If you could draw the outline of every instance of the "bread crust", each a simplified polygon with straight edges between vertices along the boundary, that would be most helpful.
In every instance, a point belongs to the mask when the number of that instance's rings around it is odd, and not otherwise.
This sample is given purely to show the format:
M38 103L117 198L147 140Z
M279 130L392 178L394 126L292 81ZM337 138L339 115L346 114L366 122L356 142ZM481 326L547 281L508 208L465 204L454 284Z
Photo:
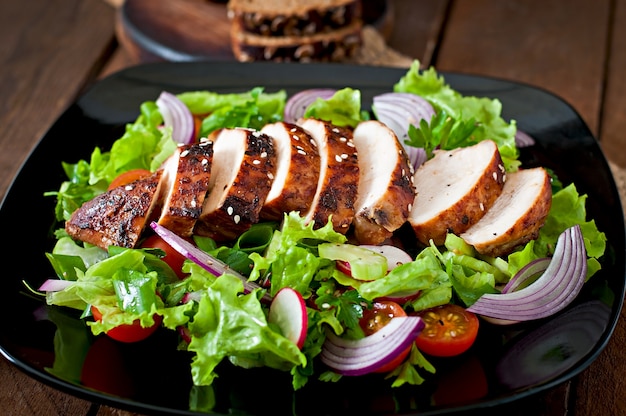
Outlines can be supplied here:
M327 33L348 26L357 21L362 20L362 10L360 1L351 1L344 4L333 5L326 8L312 8L300 13L291 13L287 10L278 10L272 13L265 13L259 9L248 11L241 11L231 10L229 17L233 23L239 26L243 32L263 36L309 36L320 33Z
M356 3L360 4L360 0L259 0L230 0L228 3L228 9L229 13L241 14L244 13L256 13L260 15L269 17L283 15L288 15L303 16L312 11L322 12L344 6L349 6Z
M335 31L308 36L274 37L260 36L244 32L239 25L233 23L231 35L231 44L234 55L240 62L265 61L298 62L323 61L342 61L355 55L362 43L362 24L359 20L349 26Z

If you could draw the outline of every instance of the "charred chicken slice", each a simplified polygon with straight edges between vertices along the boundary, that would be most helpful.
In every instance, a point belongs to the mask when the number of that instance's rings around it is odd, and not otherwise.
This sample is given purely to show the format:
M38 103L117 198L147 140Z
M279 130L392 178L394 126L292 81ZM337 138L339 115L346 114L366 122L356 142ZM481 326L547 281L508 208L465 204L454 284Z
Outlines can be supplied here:
M191 236L196 222L200 215L209 186L213 153L212 143L206 139L198 143L179 146L174 153L166 162L164 166L162 192L167 193L163 199L163 207L158 222L176 234L187 237Z
M420 242L427 245L431 239L438 245L443 244L447 233L461 234L477 222L489 210L501 193L505 179L505 170L496 144L490 140L485 140L473 146L446 151L438 151L434 157L419 167L414 174L414 183L417 194L408 220Z
M543 225L551 207L552 195L549 175L544 168L532 168L509 173L502 192L488 212L474 225L460 235L467 243L473 245L479 253L492 256L498 256L508 254L517 246L536 238L540 229Z
M235 128L237 129L223 129L210 138L214 140L213 147L213 161L208 193L194 231L198 235L207 236L219 241L234 239L259 220L259 215L271 187L275 173L276 157L271 138L265 134L249 129Z
M135 247L148 223L153 218L153 213L158 211L162 169L150 176L112 189L100 195L85 203L73 213L70 219L66 222L65 229L71 237L97 246L106 249L111 245L129 248Z
M278 122L264 126L260 131L272 137L277 158L276 174L270 191L260 214L262 218L270 220L281 220L284 214L293 211L304 213L308 211L315 195L317 188L320 171L320 156L314 139L301 127L291 123Z
M312 136L317 144L321 162L320 173L316 193L309 211L303 214L307 221L313 221L315 228L326 226L330 217L335 231L346 234L351 225L354 217L354 204L357 196L359 181L359 170L357 154L350 129L338 127L326 122L315 119L304 119L297 123Z
M372 120L360 123L354 130L353 138L358 152L359 178L358 194L355 206L354 231L356 239L360 244L379 244L391 237L393 232L402 226L407 220L415 195L415 190L413 184L413 170L404 148L393 131L381 122Z

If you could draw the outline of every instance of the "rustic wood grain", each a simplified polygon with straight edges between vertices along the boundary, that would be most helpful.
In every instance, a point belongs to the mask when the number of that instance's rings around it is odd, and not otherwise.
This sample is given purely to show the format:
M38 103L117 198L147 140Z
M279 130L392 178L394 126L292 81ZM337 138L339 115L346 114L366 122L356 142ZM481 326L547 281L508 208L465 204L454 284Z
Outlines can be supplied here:
M604 151L616 163L623 168L626 168L626 152L623 151L626 144L626 102L626 25L626 0L616 0L610 24L611 33L609 55L607 66L607 74L604 101L602 106L601 117L602 122L600 136L600 141Z
M558 95L571 104L579 112L594 134L598 134L608 31L607 32L611 0L574 0L566 2L555 0L501 1L493 0L457 0L453 4L443 37L434 63L438 69L492 76L524 82L543 88Z
M99 72L106 53L115 38L112 26L113 12L111 7L97 0L30 0L28 8L19 2L0 2L0 61L2 65L2 76L0 80L0 90L3 94L0 106L0 125L3 131L0 137L0 146L3 150L0 154L0 194L4 194L12 178L26 155L25 149L30 149L59 115L77 96L85 84Z
M84 87L100 70L114 41L114 31L112 26L113 8L97 0L31 0L26 8L22 2L0 2L0 59L2 70L0 89L3 98L0 105L0 124L2 131L0 139L0 195L4 195L10 182L30 150L64 109L74 100ZM0 362L0 407L2 415L78 415L87 414L92 404L43 385L19 371L3 358Z
M410 57L419 59L422 67L427 67L431 64L439 39L442 34L449 4L449 0L392 0L395 24L387 42L397 51Z
M553 92L572 104L598 136L610 159L626 167L623 132L626 128L626 21L626 0L574 0L569 2L529 0L504 2L496 0L393 0L395 24L386 35L390 46L399 53L420 59L423 65L435 65L438 69L489 75L531 83ZM111 4L120 5L117 0L59 0L30 0L26 8L19 2L0 2L0 58L3 74L0 84L3 99L0 105L0 150L0 195L4 195L13 176L30 150L53 122L84 88L96 79L136 63L129 49L119 47L114 37L115 8ZM626 311L622 311L621 319L607 347L593 364L573 381L546 392L482 414L536 415L611 415L626 414L626 388L623 374L626 345ZM4 359L0 359L0 410L6 415L66 415L133 416L138 414L104 406L98 406L48 387L22 373Z

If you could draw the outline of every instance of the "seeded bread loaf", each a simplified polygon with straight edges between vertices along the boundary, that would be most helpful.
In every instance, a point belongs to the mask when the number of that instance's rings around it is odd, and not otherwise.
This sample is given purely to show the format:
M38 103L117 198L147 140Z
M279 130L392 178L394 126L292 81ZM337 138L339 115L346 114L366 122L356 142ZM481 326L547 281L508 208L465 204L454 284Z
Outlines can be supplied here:
M328 32L346 27L357 21L362 21L361 1L357 0L284 0L280 1L250 0L230 0L228 6L229 19L238 24L242 31L262 36L277 36L281 37L302 36L309 36L314 34Z
M290 61L299 62L322 61L341 61L353 56L362 44L362 9L361 0L230 0L228 4L228 14L231 21L231 45L234 54L239 61L247 62L254 61Z

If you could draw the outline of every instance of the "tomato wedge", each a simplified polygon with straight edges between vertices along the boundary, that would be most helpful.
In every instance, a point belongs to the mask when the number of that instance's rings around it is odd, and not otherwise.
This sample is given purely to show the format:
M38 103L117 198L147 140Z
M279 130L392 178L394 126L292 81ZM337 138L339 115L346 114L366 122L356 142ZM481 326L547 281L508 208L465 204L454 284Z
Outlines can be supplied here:
M137 180L148 177L153 174L151 171L144 169L134 169L126 172L122 173L115 178L109 185L108 190L110 190L120 186L126 185Z
M377 301L372 304L372 308L364 310L362 318L359 320L359 324L366 336L371 335L378 331L386 325L395 317L402 317L408 315L398 303L391 301ZM380 368L374 371L376 373L386 373L393 370L404 361L411 349L410 345L408 348L403 351L394 359Z
M117 326L106 332L106 335L115 340L126 343L131 343L140 341L146 339L156 331L162 322L162 316L154 314L155 324L149 327L142 327L139 320L135 320L132 324L125 324ZM95 320L100 321L102 320L102 315L98 309L94 306L91 306L91 311Z
M141 248L156 248L165 252L165 256L161 259L169 265L180 279L186 278L187 274L182 272L182 266L185 260L184 256L174 249L158 235L154 234L146 238L140 245Z
M466 310L460 306L452 304L446 304L415 313L422 318L426 325L416 340L416 346L423 352L429 355L441 357L448 357L458 355L469 349L473 344L477 336L479 325L479 321L475 314Z

